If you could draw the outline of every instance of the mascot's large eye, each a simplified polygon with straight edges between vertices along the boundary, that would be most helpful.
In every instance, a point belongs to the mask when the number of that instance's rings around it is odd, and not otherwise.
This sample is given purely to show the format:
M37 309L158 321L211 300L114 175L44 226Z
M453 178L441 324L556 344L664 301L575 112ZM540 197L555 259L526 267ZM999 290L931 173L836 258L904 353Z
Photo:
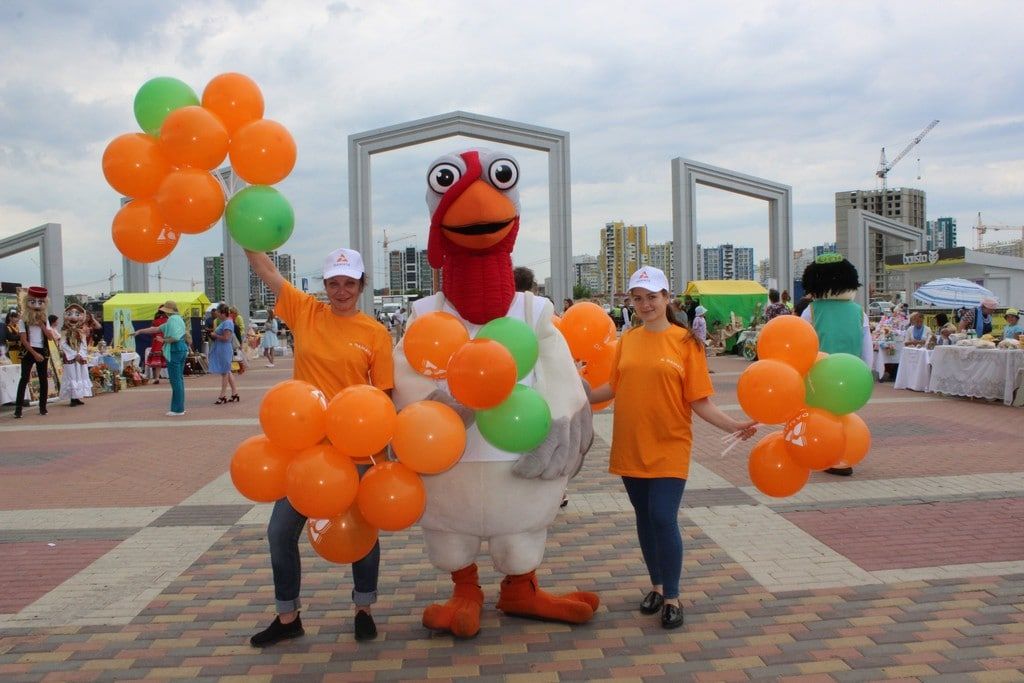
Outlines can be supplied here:
M462 172L458 167L445 161L434 166L430 171L428 175L428 184L433 191L439 194L443 194L462 177Z
M501 158L491 163L488 172L490 182L497 188L501 190L508 190L515 186L518 180L518 169L516 165L512 160L505 158Z

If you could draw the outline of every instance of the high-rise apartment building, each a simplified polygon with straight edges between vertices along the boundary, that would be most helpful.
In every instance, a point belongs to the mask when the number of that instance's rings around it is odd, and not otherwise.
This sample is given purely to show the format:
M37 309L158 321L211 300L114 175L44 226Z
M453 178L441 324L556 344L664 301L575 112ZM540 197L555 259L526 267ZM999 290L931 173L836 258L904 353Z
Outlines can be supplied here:
M957 238L956 219L951 217L941 217L933 221L926 221L926 249L931 250L942 249L955 247L957 243Z
M757 264L756 269L756 278L758 283L765 287L768 287L771 276L770 259L760 259Z
M250 306L251 310L273 308L276 303L276 295L256 274L250 266L249 271L249 290ZM295 278L294 258L289 254L281 254L274 251L266 253L287 282L294 284Z
M910 188L891 188L886 190L837 192L835 196L836 214L836 243L839 252L846 255L849 250L847 231L848 226L847 213L850 209L861 209L911 226L924 233L926 220L926 195L924 191ZM878 234L871 234L869 238L868 273L859 275L869 290L869 296L889 295L901 291L904 287L903 272L892 272L887 276L884 267L885 255L901 253L907 249L904 241Z
M402 249L391 250L388 255L388 288L391 295L418 292L426 294L433 294L437 288L435 274L429 263L426 250L418 249L413 246Z
M623 221L608 222L600 232L600 251L598 257L598 263L604 283L604 291L612 297L625 295L630 275L642 266L648 263L647 225L625 225Z
M663 243L658 243L649 245L649 258L648 265L661 269L668 277L669 282L671 286L675 287L674 248L674 241L670 241Z
M824 253L828 253L837 251L837 247L836 243L827 243L823 244L804 248L794 251L792 263L792 272L795 280L802 280L802 276L805 269L809 265L819 256Z
M209 256L204 257L204 291L208 298L213 302L220 302L224 300L224 272L223 255Z
M736 247L731 244L726 244L711 248L701 249L702 279L711 280L734 280L739 279L754 280L754 261L753 248L747 247Z
M574 277L574 286L581 286L589 290L591 294L597 296L605 293L605 285L601 269L598 264L598 259L591 255L579 255L573 257Z

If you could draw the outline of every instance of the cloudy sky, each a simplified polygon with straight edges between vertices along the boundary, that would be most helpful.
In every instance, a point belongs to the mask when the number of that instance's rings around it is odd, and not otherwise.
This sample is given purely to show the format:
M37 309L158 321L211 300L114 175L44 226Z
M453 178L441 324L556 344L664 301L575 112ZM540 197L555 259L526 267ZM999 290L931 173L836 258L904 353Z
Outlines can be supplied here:
M670 159L682 156L788 184L794 191L794 245L805 246L834 240L834 192L873 188L882 145L891 159L934 118L942 121L890 174L889 185L926 189L929 218L951 215L958 220L960 244L973 245L977 212L986 223L1024 225L1024 51L1020 33L1024 12L1021 2L722 2L525 2L258 1L146 2L5 0L0 12L0 239L50 221L63 225L65 282L69 292L99 293L122 264L109 235L119 198L103 179L99 162L106 144L119 133L137 131L131 104L137 89L152 76L174 76L198 91L215 75L232 70L251 76L263 89L267 117L285 124L298 142L296 170L278 186L296 208L297 229L283 250L295 254L300 274L316 272L325 252L348 243L347 136L457 109L571 132L573 252L597 254L598 229L610 220L648 224L651 241L668 240L671 232ZM432 158L473 143L456 138L387 154L374 160L373 222L406 245L426 246L425 172ZM766 204L702 188L698 195L698 238L705 246L726 242L753 246L759 259L767 254ZM513 260L549 274L546 158L542 153L516 150L522 169L523 226ZM219 227L201 235L188 235L160 266L163 289L190 289L190 279L202 280L202 257L222 251ZM38 254L26 253L0 260L0 281L36 281Z

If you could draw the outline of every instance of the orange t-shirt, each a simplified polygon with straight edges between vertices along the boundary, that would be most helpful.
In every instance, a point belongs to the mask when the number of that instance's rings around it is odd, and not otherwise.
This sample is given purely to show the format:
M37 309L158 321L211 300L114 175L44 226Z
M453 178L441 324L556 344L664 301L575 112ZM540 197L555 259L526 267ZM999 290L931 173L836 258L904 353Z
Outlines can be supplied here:
M712 395L714 391L708 371L703 348L689 339L691 332L674 325L661 332L651 332L642 327L631 329L620 338L610 381L615 394L613 433L609 471L620 476L643 478L670 477L688 479L692 440L692 417L690 403Z
M360 311L351 316L335 316L328 304L317 301L313 296L302 293L286 282L279 295L274 312L293 330L295 346L294 379L310 382L324 393L328 401L345 387L361 384L370 384L385 391L394 387L391 337L383 325Z

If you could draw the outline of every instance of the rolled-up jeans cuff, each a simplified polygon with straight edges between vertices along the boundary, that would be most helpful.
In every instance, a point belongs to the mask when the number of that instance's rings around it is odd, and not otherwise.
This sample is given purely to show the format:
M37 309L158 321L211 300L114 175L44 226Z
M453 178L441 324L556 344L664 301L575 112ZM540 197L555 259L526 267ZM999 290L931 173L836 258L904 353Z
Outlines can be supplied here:
M365 607L374 604L377 600L378 594L376 590L368 592L363 592L352 590L352 600L357 607Z
M277 613L283 614L301 610L301 603L299 597L291 600L275 600Z

